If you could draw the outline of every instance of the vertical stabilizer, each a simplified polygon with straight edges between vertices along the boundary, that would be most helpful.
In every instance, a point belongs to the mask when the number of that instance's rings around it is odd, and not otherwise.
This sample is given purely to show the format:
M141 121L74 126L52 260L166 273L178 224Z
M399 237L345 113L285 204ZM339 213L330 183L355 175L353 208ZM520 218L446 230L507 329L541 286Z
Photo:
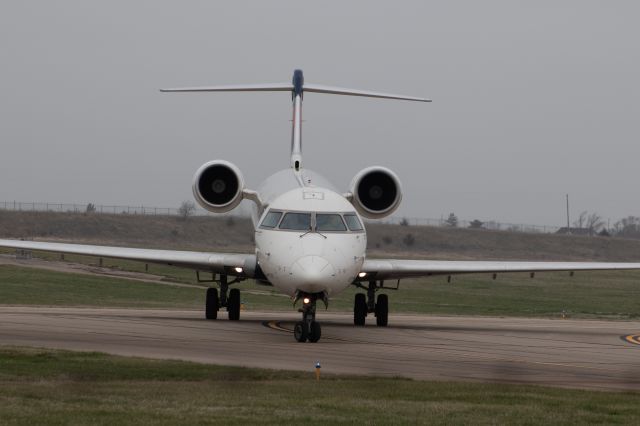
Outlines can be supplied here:
M302 70L294 70L292 83L293 87L292 93L293 107L292 132L291 147L291 166L295 171L299 171L302 167L302 128L302 102L304 79Z

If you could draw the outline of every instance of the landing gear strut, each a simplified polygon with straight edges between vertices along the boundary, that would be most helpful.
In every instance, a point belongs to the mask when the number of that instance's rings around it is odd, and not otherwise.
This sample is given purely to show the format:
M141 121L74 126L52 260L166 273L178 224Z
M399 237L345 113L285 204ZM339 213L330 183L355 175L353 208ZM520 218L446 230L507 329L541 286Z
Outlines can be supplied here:
M381 289L393 289L397 291L398 287L385 287L383 282L370 281L367 287L360 283L354 283L358 287L367 290L366 296L364 293L356 293L354 303L354 325L359 326L364 326L368 313L374 313L376 318L376 325L383 327L388 325L388 296L385 294L379 294L376 301L375 292Z
M297 341L303 343L307 341L314 343L320 340L321 334L321 324L315 321L317 295L303 295L302 299L303 301L303 307L298 311L302 313L302 321L296 322L294 329L294 336Z
M198 282L214 282L219 284L220 288L220 294L217 289L212 287L208 288L206 293L205 314L206 319L211 320L217 319L218 312L221 308L225 307L229 314L229 320L239 320L240 316L240 308L241 302L239 289L233 289L229 290L229 285L242 281L239 277L228 283L228 275L220 275L219 281L215 279L215 275L212 280L201 280L198 273Z

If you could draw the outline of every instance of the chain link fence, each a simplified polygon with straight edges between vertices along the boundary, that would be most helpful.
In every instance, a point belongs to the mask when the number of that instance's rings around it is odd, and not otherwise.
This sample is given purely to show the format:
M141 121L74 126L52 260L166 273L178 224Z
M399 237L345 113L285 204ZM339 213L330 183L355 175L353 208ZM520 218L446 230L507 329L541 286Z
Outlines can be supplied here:
M113 214L150 215L163 215L176 216L180 215L179 208L155 207L146 206L110 205L80 204L41 202L0 201L0 209L12 211L29 211L52 212L79 213L92 212L92 213ZM197 207L191 214L198 216L205 216L211 214L205 210Z
M526 224L508 223L504 223L493 221L489 221L483 222L475 220L471 221L467 220L457 220L456 228L484 229L491 230L495 230L530 233L555 233L561 228L556 226ZM389 217L381 221L382 223L398 225L413 226L429 226L455 228L443 218L438 219L407 217Z

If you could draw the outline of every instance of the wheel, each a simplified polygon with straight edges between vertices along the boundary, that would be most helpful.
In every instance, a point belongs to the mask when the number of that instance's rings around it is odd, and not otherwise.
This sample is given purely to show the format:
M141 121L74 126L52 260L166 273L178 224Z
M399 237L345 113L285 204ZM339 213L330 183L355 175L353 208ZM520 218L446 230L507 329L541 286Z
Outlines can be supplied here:
M219 307L218 290L215 288L208 288L206 294L205 317L209 320L213 320L217 319L217 315Z
M354 325L361 326L365 325L365 319L367 315L367 310L366 297L364 293L359 293L355 295L354 308Z
M383 326L381 327L387 326L388 322L388 296L385 294L380 294L377 299L377 302L375 306L376 322L377 326Z
M240 319L240 289L232 289L229 291L228 304L227 308L229 315L229 320L236 321Z
M313 321L311 324L311 329L309 334L308 337L309 342L313 343L318 342L321 336L321 328L320 323Z
M300 321L301 322L297 322L294 328L294 336L296 340L297 341L303 343L307 341L307 333L306 328L304 322Z

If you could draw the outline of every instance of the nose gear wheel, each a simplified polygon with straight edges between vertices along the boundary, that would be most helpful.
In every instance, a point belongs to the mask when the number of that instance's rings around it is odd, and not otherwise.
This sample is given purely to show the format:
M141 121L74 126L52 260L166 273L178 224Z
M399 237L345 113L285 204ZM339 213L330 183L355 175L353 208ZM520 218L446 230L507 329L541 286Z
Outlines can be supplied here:
M320 323L315 321L316 303L320 296L325 301L326 295L310 294L311 295L299 293L296 298L307 299L309 303L303 303L302 309L298 310L302 313L302 321L297 322L294 327L294 337L296 341L302 343L306 342L315 343L319 341L321 336L321 327Z

